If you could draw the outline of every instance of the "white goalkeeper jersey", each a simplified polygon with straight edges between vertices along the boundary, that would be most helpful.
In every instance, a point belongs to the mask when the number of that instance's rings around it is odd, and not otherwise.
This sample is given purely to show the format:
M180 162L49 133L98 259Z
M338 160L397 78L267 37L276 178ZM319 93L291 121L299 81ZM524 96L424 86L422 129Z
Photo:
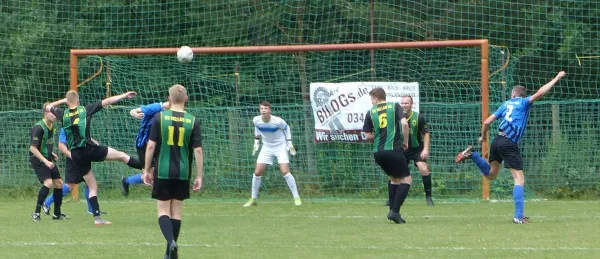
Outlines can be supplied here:
M282 145L287 145L286 141L289 140L291 141L291 135L290 128L287 124L282 118L275 116L271 115L269 122L264 122L260 115L253 118L253 122L255 129L255 136L261 136L263 145L269 147L276 147Z

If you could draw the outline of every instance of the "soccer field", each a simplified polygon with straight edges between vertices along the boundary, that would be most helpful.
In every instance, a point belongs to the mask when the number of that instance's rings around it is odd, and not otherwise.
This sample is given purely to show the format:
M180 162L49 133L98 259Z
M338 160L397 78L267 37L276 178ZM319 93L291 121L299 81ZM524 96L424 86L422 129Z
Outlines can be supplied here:
M472 203L451 203L437 202L435 207L429 208L420 200L409 200L402 209L407 224L396 225L386 220L387 208L382 205L384 200L361 200L345 201L305 200L302 206L294 206L291 200L265 201L254 207L242 208L243 201L208 201L193 199L186 202L180 238L180 258L526 258L600 258L600 205L598 201L531 201L526 203L526 213L534 223L527 225L512 225L512 202ZM110 226L94 226L92 216L85 213L86 204L77 202L64 203L63 210L71 218L66 221L52 221L50 216L44 216L38 224L30 219L33 200L16 200L0 202L2 229L0 245L3 249L2 258L163 258L165 243L158 226L155 203L150 199L139 200L117 200L101 201L101 209L109 213L104 217L114 223Z

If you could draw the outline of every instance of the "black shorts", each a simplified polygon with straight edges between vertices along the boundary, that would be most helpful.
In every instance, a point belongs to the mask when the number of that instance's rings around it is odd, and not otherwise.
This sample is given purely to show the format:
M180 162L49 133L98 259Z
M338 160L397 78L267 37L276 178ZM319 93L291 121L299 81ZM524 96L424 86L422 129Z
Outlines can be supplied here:
M403 151L389 151L379 151L374 153L374 158L376 162L382 169L387 175L396 178L401 178L405 177L410 176L410 171L404 155Z
M146 145L145 145L141 148L136 147L137 152L138 156L138 158L143 169L145 166L145 161L146 149ZM151 163L151 168L155 167L155 161L154 156Z
M490 150L489 162L496 161L500 163L504 161L505 167L508 168L518 170L523 170L523 160L521 155L519 149L518 145L509 138L505 136L499 135L493 140Z
M166 179L158 179L155 174L154 182L152 190L152 198L162 201L165 201L173 199L178 200L184 200L190 197L190 180Z
M101 162L105 160L108 152L108 147L104 146L85 146L87 147L77 148L71 150L71 156L74 163L79 173L82 176L88 173L91 169L91 162Z
M421 157L422 148L416 148L418 149L408 150L404 151L404 154L407 165L408 165L411 160L414 161L414 165L416 166L416 163L419 162L427 162L426 159L424 161Z
M67 157L66 159L65 168L65 183L70 184L78 184L82 182L84 182L84 179L83 176L88 173L86 171L85 173L79 172L83 170L79 170L72 160Z
M30 163L40 183L43 183L45 180L50 179L61 179L58 168L55 163L55 167L51 169L47 167L44 163L40 161L36 158L32 158L31 160L30 158Z

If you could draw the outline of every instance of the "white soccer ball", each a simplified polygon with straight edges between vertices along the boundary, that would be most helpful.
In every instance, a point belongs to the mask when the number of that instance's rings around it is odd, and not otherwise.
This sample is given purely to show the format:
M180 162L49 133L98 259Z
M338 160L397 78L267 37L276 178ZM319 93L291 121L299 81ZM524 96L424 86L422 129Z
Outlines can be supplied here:
M177 55L177 57L180 63L187 63L192 61L193 57L193 52L191 48L187 46L183 46L178 50Z

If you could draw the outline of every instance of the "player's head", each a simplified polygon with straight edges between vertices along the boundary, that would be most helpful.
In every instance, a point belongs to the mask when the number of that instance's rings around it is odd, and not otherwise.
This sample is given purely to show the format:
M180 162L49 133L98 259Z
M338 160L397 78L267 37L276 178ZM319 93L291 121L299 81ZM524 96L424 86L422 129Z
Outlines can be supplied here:
M67 106L68 105L70 107L79 105L79 96L77 92L73 90L71 90L66 93Z
M511 94L511 98L520 97L525 97L526 95L526 90L524 86L519 85L515 85L512 90Z
M405 114L411 112L413 103L413 100L411 96L407 95L403 96L400 103L402 108Z
M383 102L386 101L386 94L384 89L382 88L374 88L369 92L370 98L371 96L371 101L373 105L379 102Z
M271 110L272 106L268 101L262 101L259 106L260 114L264 116L266 115L270 115L271 114Z
M179 84L175 84L169 88L169 103L172 104L177 105L186 104L184 103L188 100L187 93L185 87Z
M56 121L56 117L53 113L48 111L47 108L47 106L51 103L47 102L43 104L43 118L47 120L48 121L52 122Z

